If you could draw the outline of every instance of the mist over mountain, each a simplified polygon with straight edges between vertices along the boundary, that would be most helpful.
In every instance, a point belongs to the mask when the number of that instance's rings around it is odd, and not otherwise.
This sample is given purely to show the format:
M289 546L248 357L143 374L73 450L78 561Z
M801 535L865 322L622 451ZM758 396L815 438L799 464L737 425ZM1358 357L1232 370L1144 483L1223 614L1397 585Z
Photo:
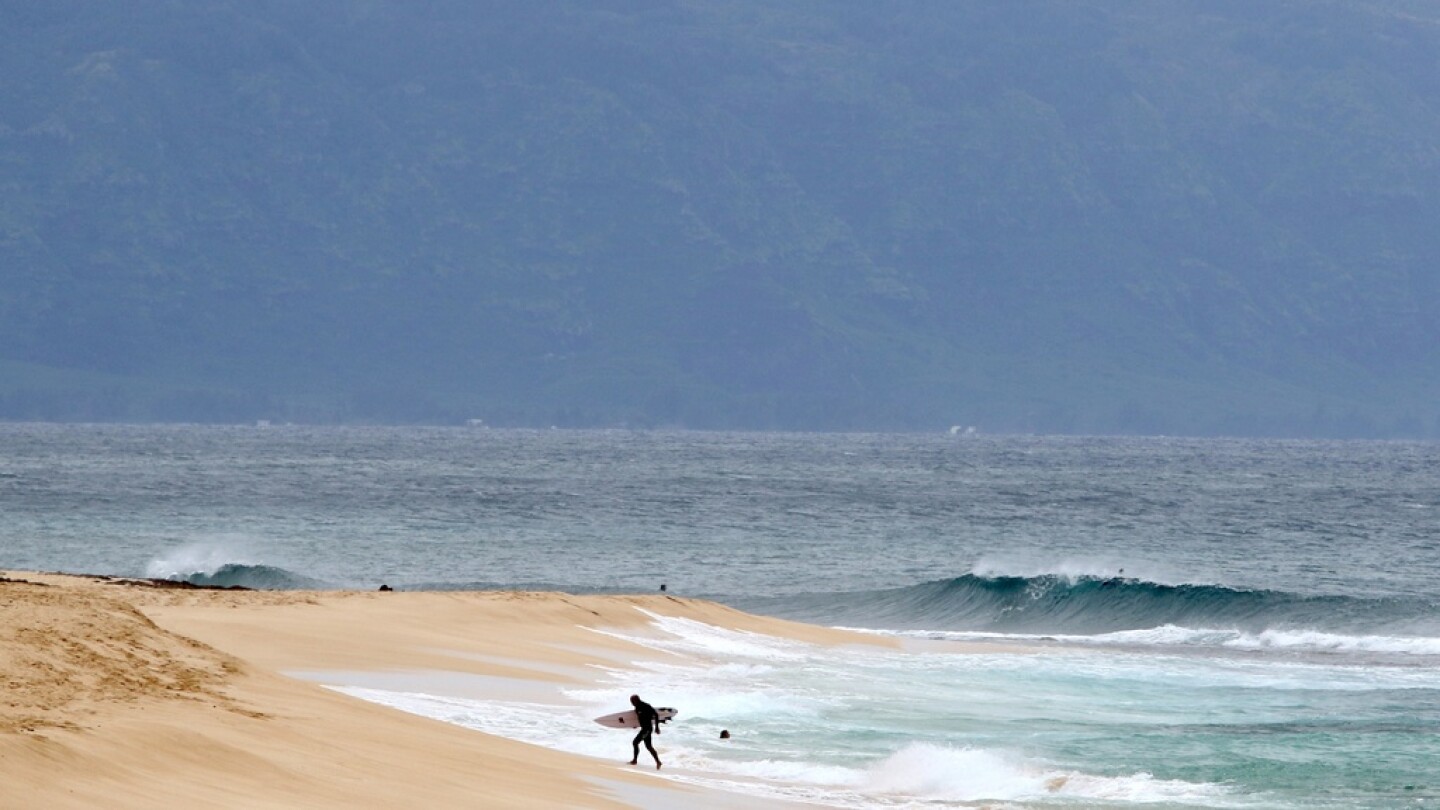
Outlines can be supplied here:
M944 0L622 0L498 4L459 0L52 0L0 3L0 419L369 422L776 429L888 429L1320 436L1440 437L1440 6L1420 0L1025 0L997 3Z

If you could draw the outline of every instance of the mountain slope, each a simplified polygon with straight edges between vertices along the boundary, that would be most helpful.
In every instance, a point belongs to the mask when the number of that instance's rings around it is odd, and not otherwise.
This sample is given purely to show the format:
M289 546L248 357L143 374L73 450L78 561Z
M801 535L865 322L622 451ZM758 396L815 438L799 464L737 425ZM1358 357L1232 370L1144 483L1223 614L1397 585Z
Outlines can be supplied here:
M135 2L120 10L80 1L0 9L0 371L0 415L12 418L363 420L771 428L941 428L958 422L992 430L1436 436L1440 348L1440 174L1440 17L1424 3L1395 0L1242 3L1125 0L1011 3L579 2L485 8L466 2Z

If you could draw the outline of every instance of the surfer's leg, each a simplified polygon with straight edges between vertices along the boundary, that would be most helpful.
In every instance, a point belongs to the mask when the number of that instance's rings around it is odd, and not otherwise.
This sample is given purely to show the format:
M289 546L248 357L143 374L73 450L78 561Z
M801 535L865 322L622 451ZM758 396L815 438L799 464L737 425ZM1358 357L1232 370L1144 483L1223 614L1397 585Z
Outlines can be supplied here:
M645 731L643 728L635 737L632 741L632 746L633 752L632 759L629 764L633 765L638 763L639 748L642 738L645 738ZM648 744L648 740L646 740L647 746Z
M648 733L644 735L644 742L647 749L656 763L657 771L661 766L661 761L652 743L652 735ZM636 755L638 760L638 750Z

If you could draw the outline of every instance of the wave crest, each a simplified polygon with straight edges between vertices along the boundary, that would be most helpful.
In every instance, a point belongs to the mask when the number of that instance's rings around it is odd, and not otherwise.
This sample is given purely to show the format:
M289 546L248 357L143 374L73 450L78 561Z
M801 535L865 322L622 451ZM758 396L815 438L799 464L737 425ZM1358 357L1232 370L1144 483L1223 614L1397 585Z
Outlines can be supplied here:
M201 586L220 587L241 587L262 590L315 590L329 587L324 582L275 566L234 563L227 563L210 572L194 572L182 575L173 575L165 578Z
M218 541L197 542L176 548L150 562L146 567L147 577L210 587L240 587L265 590L311 590L329 587L327 583L280 567L248 561L249 554L243 539L225 538Z
M1440 637L1440 612L1433 600L1301 594L1272 590L1252 590L1212 584L1167 584L1118 576L1040 574L1032 576L970 574L902 588L853 593L790 597L764 606L793 618L871 628L977 632L1009 634L1100 635L1171 627L1203 632L1209 627L1240 634L1260 645L1276 641L1280 632L1310 631L1317 634Z

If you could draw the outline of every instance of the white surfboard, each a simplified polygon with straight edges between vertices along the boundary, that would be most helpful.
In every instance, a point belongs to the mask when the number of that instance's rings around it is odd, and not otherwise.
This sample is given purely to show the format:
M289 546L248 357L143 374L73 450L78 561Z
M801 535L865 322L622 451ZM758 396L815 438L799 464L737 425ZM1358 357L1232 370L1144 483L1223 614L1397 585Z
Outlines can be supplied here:
M594 722L606 727L631 729L638 728L639 722L637 712L630 710L595 718ZM665 723L678 714L677 710L673 708L656 707L656 711L661 723Z

